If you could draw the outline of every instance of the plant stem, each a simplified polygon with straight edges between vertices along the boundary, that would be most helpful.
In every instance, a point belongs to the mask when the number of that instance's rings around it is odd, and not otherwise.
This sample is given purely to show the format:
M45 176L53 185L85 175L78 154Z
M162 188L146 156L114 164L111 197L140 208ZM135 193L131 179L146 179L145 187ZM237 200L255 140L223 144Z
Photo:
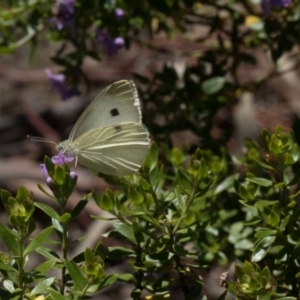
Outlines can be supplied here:
M63 229L62 236L62 251L63 255L62 260L64 265L64 260L68 259L67 258L68 244L68 223L62 223L61 225ZM66 268L67 267L63 266L61 276L61 282L60 291L61 295L64 295L65 282L66 278ZM61 215L64 215L65 211L65 205L66 201L63 200L60 202L62 206L61 209Z
M18 268L18 273L19 271L18 278L18 284L20 289L22 289L22 297L21 297L22 299L25 292L24 277L24 249L25 235L26 235L24 226L19 226L19 233L20 235L18 243L19 245L19 259L17 260Z

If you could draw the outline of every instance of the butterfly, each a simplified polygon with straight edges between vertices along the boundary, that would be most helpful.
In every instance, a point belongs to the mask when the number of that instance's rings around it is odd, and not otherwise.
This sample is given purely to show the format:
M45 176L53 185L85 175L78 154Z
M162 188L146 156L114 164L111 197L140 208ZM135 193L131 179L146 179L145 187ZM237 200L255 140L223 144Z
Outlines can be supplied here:
M66 156L75 157L78 162L92 169L108 175L120 176L132 174L139 170L145 159L148 153L150 144L149 134L147 129L143 124L140 103L137 91L133 81L129 80L122 80L114 83L105 88L86 109L79 118L73 128L68 139L56 145L57 150L62 151Z

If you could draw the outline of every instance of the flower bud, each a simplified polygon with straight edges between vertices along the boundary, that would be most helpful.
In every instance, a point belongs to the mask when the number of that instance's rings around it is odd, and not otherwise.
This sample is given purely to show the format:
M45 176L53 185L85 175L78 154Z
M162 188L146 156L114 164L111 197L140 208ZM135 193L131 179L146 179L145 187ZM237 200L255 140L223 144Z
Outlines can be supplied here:
M70 176L75 183L76 183L78 178L78 174L76 172L72 171L70 172Z

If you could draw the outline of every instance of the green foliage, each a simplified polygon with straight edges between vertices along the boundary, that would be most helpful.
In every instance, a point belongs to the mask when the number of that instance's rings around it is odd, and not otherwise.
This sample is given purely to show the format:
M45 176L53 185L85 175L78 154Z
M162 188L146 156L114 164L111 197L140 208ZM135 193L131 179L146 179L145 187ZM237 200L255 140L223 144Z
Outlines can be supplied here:
M278 284L278 289L281 293L285 292L289 289L284 285L288 284L293 286L292 290L296 291L299 290L299 282L293 281L296 277L287 275L288 270L297 269L298 261L297 254L298 244L296 241L298 238L298 230L296 224L299 214L299 209L295 200L299 193L294 184L298 183L297 174L292 171L291 166L295 165L299 159L299 147L295 142L292 133L288 134L282 128L278 127L273 134L265 130L262 132L263 144L264 146L262 150L256 143L249 143L248 160L251 165L251 172L247 173L243 181L235 182L235 189L240 197L240 203L244 206L247 213L247 221L250 226L254 227L255 232L253 237L254 245L251 258L252 262L262 262L273 270L276 279ZM264 172L264 178L255 176L254 173L261 177L262 171ZM295 276L298 277L296 272Z
M226 280L226 285L228 282L228 290L239 299L271 299L275 293L277 288L276 280L272 276L268 267L266 267L262 270L257 264L253 264L247 261L240 267L236 265L236 273L238 281ZM277 299L282 299L281 297Z
M107 189L101 196L94 191L82 199L71 212L65 211L65 204L75 185L68 166L55 165L46 157L48 183L53 195L48 195L59 203L61 209L58 213L45 204L35 203L30 192L21 186L15 197L7 191L1 190L1 198L7 212L12 228L0 223L0 236L9 251L1 257L0 272L6 284L1 293L8 293L6 299L16 299L38 295L55 298L66 297L72 299L81 299L119 281L133 285L131 298L142 299L147 292L150 297L172 298L172 286L178 286L186 299L199 299L203 290L203 282L198 272L214 263L226 265L232 260L236 261L235 279L222 275L221 284L238 299L296 299L299 288L299 238L298 221L300 213L296 200L299 194L299 174L298 165L300 149L294 140L293 133L288 133L278 126L274 133L263 130L261 146L257 143L248 140L246 156L235 160L236 165L247 166L247 172L240 174L233 168L228 168L233 162L225 150L219 156L208 150L197 149L189 158L181 149L162 147L167 162L162 166L157 144L153 142L140 174L122 178L116 181L123 191ZM59 244L64 249L68 248L68 227L92 197L97 205L111 214L114 221L112 230L103 236L122 239L125 246L107 247L100 241L94 249L87 249L80 255L73 259L68 258L67 251L63 250L61 257L50 249L48 244ZM29 238L35 228L33 214L34 206L42 210L52 221L52 225L35 235L34 240ZM132 271L127 273L106 275L105 270L105 259L127 261ZM32 270L24 270L27 259L35 251L44 257L44 262ZM61 280L46 275L50 268L61 270ZM51 237L54 228L56 238ZM33 282L38 282L33 289Z
M202 82L201 87L204 94L211 95L216 93L222 89L225 83L225 79L222 77L214 77L212 78L211 78Z
M44 204L34 202L31 194L24 187L20 187L15 198L7 191L1 189L1 199L8 214L12 229L0 223L0 237L5 244L8 252L7 256L2 255L0 266L0 271L5 288L0 291L1 295L5 295L5 299L23 299L28 298L33 299L37 295L47 295L57 299L80 299L88 293L92 293L100 290L116 281L118 275L105 275L104 264L106 252L103 244L99 242L94 251L86 249L82 260L73 261L67 258L68 241L68 225L82 211L89 200L90 194L83 198L70 213L65 211L65 204L74 187L76 182L71 183L72 180L68 166L55 165L46 157L47 174L51 179L48 183L53 194L52 198L58 201L61 209L60 215L50 207ZM38 207L52 220L53 226L48 227L39 233L31 240L30 236L35 228L35 222L33 216L34 206ZM32 252L36 252L44 257L44 262L32 270L25 270L26 263ZM63 250L62 258L45 246L50 244L60 244ZM50 269L61 269L61 280L47 275ZM54 240L51 236L54 228L57 236ZM71 281L72 289L65 292L66 287L70 285ZM33 282L38 283L32 288Z
M205 264L212 260L217 259L222 263L227 263L226 256L222 251L217 241L225 232L218 234L217 230L222 230L225 224L220 222L220 218L213 218L217 212L217 206L221 209L221 205L216 202L217 198L214 194L214 190L222 178L221 168L217 166L216 156L213 167L205 161L212 163L212 152L197 150L196 155L192 155L187 167L179 166L185 163L177 157L184 157L179 149L168 153L168 159L172 162L178 162L171 175L163 171L162 165L157 161L157 145L153 143L143 169L151 172L142 174L144 178L137 175L133 178L123 179L122 184L127 202L122 201L124 195L108 190L100 196L94 192L93 195L99 207L108 211L122 222L114 222L114 229L105 236L119 236L125 238L132 248L129 252L126 248L109 248L109 259L116 259L127 258L132 264L135 276L130 281L139 288L139 292L135 289L134 294L139 294L143 289L151 293L169 295L170 288L175 282L180 283L187 299L197 299L202 289L203 282L196 272L197 267L196 260L201 261ZM201 244L194 243L195 250L191 252L187 248L192 242L201 240ZM186 264L181 261L184 256L194 260L194 263ZM162 274L171 274L175 271L174 276L170 275L162 281ZM225 161L219 160L219 164L225 165ZM214 236L212 231L212 227L216 227Z

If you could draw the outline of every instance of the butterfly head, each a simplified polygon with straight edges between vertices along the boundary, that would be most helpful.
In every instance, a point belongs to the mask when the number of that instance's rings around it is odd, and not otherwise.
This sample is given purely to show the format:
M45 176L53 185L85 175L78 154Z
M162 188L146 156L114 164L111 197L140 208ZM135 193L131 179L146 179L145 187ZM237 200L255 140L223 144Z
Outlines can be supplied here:
M73 150L69 141L70 140L66 140L57 144L56 145L56 149L60 152L61 152L67 156L70 157L76 157L77 155L77 153Z

